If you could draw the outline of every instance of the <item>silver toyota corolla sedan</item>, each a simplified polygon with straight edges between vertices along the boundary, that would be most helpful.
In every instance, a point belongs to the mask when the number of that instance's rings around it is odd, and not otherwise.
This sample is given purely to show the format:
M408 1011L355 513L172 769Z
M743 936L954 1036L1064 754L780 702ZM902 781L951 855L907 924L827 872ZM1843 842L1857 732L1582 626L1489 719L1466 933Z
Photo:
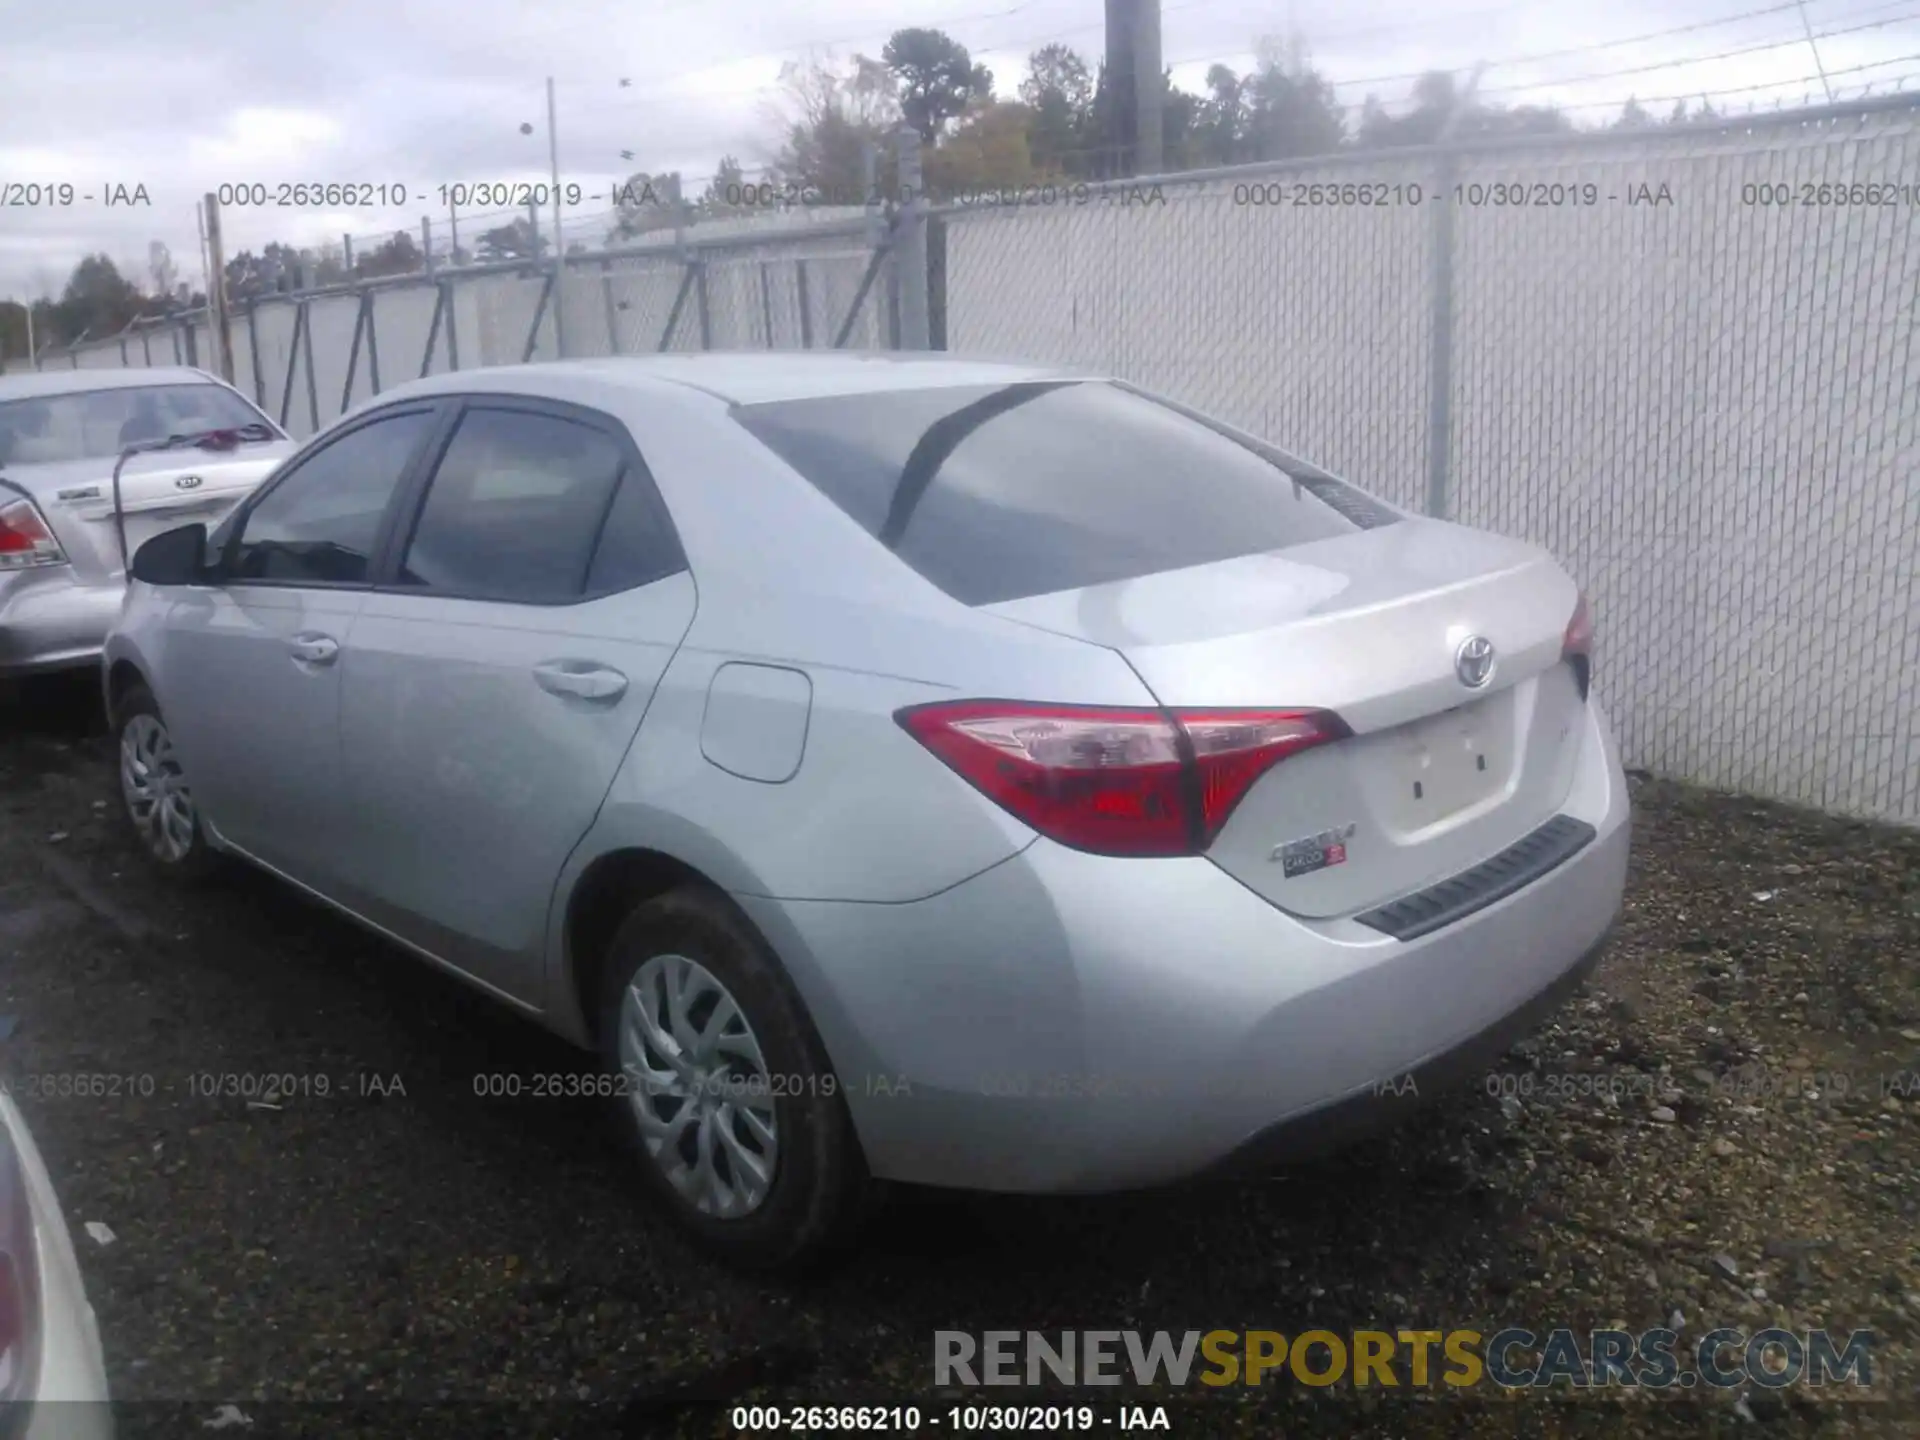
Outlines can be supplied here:
M1576 583L1532 545L1403 513L1296 457L1187 408L1103 377L937 356L709 355L570 362L445 375L395 389L318 436L215 531L189 525L148 542L104 661L127 813L157 864L186 878L244 856L601 1054L648 1184L695 1235L741 1264L805 1262L845 1235L877 1180L1019 1192L1093 1192L1158 1184L1341 1139L1510 1044L1592 966L1620 906L1630 833L1621 764L1589 685L1590 623Z
M79 370L0 376L0 678L98 665L103 638L120 608L124 591L120 528L130 549L164 528L223 515L295 448L283 432L238 392L204 371L182 368ZM191 448L143 454L129 460L121 477L121 515L116 521L112 481L116 463L128 446L157 444L172 436L252 426L258 436L220 452Z

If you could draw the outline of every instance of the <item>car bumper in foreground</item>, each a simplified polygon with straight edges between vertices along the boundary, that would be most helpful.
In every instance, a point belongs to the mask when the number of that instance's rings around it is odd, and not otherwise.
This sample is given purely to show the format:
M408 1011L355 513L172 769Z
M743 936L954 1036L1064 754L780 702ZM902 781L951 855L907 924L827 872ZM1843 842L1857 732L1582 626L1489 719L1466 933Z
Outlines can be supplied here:
M20 1440L111 1440L113 1425L96 1318L84 1290L71 1237L46 1167L13 1100L0 1093L0 1122L20 1161L34 1221L40 1282L40 1339L39 1370Z
M69 565L0 574L0 679L98 665L104 639L119 614L126 589L121 584L91 585L80 582Z
M1203 858L1131 861L1089 856L1040 839L1011 859L932 898L896 906L738 898L785 959L825 1041L874 1174L910 1182L1012 1192L1094 1192L1168 1183L1238 1162L1341 1144L1374 1119L1396 1115L1512 1044L1593 967L1621 904L1629 846L1628 807L1618 756L1596 708L1563 812L1594 827L1592 840L1524 888L1415 940L1395 940L1350 918L1311 921L1282 912Z

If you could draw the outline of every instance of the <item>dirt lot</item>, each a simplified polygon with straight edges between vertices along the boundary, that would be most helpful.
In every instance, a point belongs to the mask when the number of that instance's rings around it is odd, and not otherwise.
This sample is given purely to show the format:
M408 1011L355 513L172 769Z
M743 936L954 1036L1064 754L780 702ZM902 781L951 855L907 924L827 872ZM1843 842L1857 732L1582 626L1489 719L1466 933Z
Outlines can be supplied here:
M0 1013L15 1020L0 1065L38 1136L75 1230L126 1435L195 1433L227 1403L254 1421L231 1434L728 1434L733 1404L888 1398L928 1404L935 1329L1059 1329L1654 1328L1679 1312L1683 1337L1722 1326L1875 1332L1873 1389L1748 1390L1633 1400L1569 1394L1509 1401L1313 1389L1283 1379L1252 1390L1100 1396L1169 1406L1174 1434L1617 1435L1920 1434L1920 837L1653 781L1638 782L1635 872L1618 944L1591 988L1476 1088L1343 1158L1224 1188L1090 1203L898 1196L848 1266L805 1290L755 1284L712 1270L643 1211L590 1103L481 1098L475 1074L581 1069L574 1053L360 931L251 874L184 898L152 880L120 828L107 746L77 699L43 694L0 718ZM294 1076L276 1109L194 1090L206 1073ZM30 1076L126 1076L110 1097L50 1094ZM79 1229L97 1219L118 1237L103 1248Z

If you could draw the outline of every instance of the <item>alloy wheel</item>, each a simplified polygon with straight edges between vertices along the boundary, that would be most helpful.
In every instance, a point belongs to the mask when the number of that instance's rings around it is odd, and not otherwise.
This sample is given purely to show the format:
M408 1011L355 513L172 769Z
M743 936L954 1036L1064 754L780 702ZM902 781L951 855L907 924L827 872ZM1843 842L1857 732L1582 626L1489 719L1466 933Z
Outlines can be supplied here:
M759 1208L771 1189L780 1155L776 1098L760 1044L740 1005L717 977L696 961L680 954L652 956L639 967L620 998L618 1056L628 1087L628 1098L646 1150L676 1193L701 1213L720 1219L740 1219Z
M164 725L153 715L137 714L128 721L120 737L120 773L122 792L131 818L144 843L161 860L174 864L184 859L194 846L195 816L191 792Z

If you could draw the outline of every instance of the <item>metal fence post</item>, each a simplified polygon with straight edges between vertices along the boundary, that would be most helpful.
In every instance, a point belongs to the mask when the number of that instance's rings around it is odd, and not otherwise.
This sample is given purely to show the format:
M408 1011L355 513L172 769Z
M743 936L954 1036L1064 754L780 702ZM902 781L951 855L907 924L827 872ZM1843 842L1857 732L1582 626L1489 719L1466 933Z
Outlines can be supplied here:
M549 304L553 300L557 271L548 271L527 336L521 363L530 363L537 348L540 328Z
M312 327L310 320L303 328L303 343L310 414L310 422L313 430L317 432L320 427L318 404L317 379L313 356ZM311 302L301 301L303 312Z
M670 348L686 301L694 280L694 264L690 260L685 263L682 279L661 336L657 350L663 353Z
M897 309L900 349L925 351L931 348L929 320L927 219L924 201L920 135L911 125L902 125L896 132L900 213L893 241L899 302Z
M381 389L377 341L376 309L377 291L369 290L362 294L366 317L370 388L370 396L377 396Z
M775 349L774 324L771 294L770 269L768 262L763 261L759 266L760 293L762 314L766 347L770 350Z
M448 291L445 283L436 283L436 299L419 374L422 379L429 374L448 299Z
M1476 66L1454 100L1435 138L1433 181L1436 191L1429 221L1430 324L1429 353L1428 478L1427 515L1437 519L1446 519L1449 501L1451 442L1453 283L1455 228L1451 198L1457 172L1455 155L1450 147L1457 125L1470 108L1485 66L1483 61Z
M615 302L613 298L611 285L612 269L611 261L603 259L601 263L603 299L603 304L609 344L609 355L618 355L620 351Z
M802 349L812 349L812 321L806 260L795 259L795 273Z
M339 412L343 415L349 407L352 387L357 371L363 333L368 319L367 294L363 292L359 298Z
M1447 512L1451 438L1453 267L1453 213L1450 202L1454 170L1453 156L1444 152L1436 156L1433 177L1437 193L1429 217L1429 315L1427 515L1444 520Z
M258 297L250 297L247 306L247 320L251 365L254 381L256 403L265 408L264 376L261 359L256 317Z
M296 303L294 332L290 339L287 368L278 416L279 424L285 429L289 419L293 389L300 361L301 349L307 321L307 305L304 300Z
M457 295L455 289L455 283L451 278L442 282L446 289L447 307L445 320L446 326L448 364L449 371L456 371L460 369L456 324L457 306Z
M702 351L712 350L712 343L706 263L704 257L696 257L690 262L695 266L696 303Z

